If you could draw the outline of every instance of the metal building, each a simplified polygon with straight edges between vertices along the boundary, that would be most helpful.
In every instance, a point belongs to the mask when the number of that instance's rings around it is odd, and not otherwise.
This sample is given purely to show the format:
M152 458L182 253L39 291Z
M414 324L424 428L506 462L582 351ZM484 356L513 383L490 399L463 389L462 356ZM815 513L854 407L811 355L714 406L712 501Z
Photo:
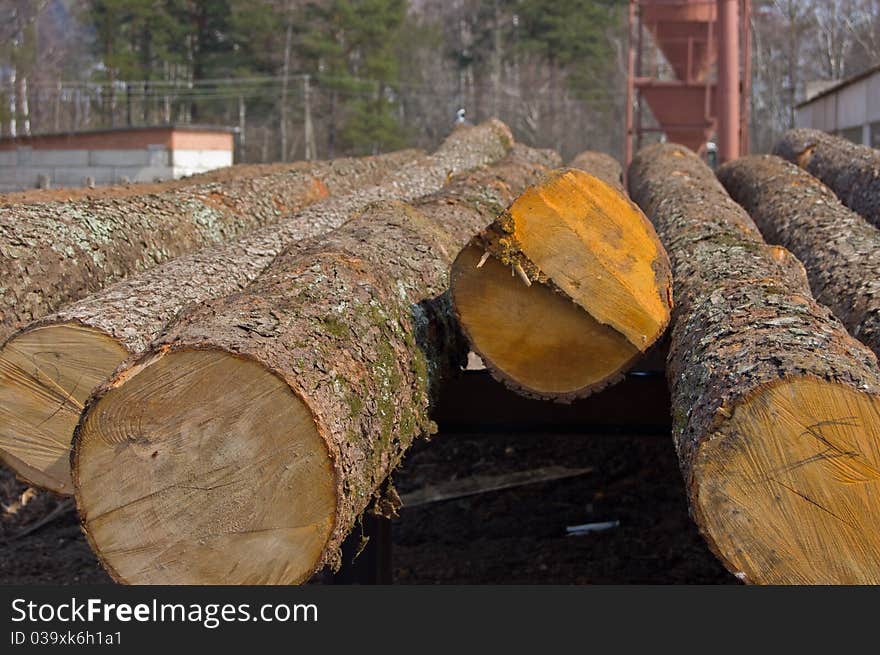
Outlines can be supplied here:
M828 85L796 106L795 115L795 123L797 127L813 128L842 136L853 142L880 148L880 63L870 69L842 81Z

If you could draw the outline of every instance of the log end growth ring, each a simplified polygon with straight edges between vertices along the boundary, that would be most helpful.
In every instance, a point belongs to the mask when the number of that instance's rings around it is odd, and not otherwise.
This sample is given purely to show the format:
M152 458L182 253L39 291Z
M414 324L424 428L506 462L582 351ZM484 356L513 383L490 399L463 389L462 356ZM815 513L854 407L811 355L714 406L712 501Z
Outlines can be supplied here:
M73 472L78 507L85 532L104 565L117 581L138 584L296 584L313 575L336 522L336 478L327 448L308 405L279 376L254 361L222 350L181 349L161 351L130 369L95 401L77 429L74 445Z
M512 237L523 254L532 262L560 289L601 323L608 325L621 333L643 352L661 336L669 322L671 298L671 277L668 259L651 225L640 209L615 187L581 170L561 168L541 184L528 188L509 208Z
M511 269L491 256L477 269L483 253L475 244L462 250L453 269L456 278L453 285L455 307L467 336L475 351L480 354L495 376L522 393L563 400L583 395L585 388L594 391L613 381L641 352L616 330L600 323L568 298L543 284L524 285L523 281L511 274Z
M692 475L695 517L711 545L730 570L747 582L765 584L880 584L880 397L814 377L785 378L761 388L732 409L729 416L698 451Z
M496 377L520 393L565 402L588 395L612 383L661 337L670 320L672 300L670 265L666 254L646 216L619 189L576 168L556 170L540 183L526 189L497 220L460 252L451 270L452 297L458 319L473 348Z
M70 472L70 443L84 403L95 387L106 380L127 355L127 351L114 340L99 330L72 323L63 323L35 327L12 336L0 351L0 458L28 482L61 494L73 494Z

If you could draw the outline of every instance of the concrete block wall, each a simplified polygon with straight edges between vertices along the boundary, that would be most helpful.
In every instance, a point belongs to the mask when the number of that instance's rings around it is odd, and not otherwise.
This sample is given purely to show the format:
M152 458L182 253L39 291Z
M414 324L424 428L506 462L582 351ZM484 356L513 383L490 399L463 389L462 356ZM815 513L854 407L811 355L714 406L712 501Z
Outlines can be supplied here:
M84 167L89 165L89 150L32 150L26 151L23 147L19 151L19 164L37 167Z
M99 166L109 166L117 168L131 168L151 166L156 167L170 167L170 153L166 148L152 147L148 149L100 150L90 151L89 164Z
M93 180L95 185L107 185L127 182L150 182L173 179L231 165L233 156L232 151L216 150L169 150L166 146L150 146L139 149L36 149L26 146L19 147L15 150L0 150L0 193L38 187L41 176L45 176L52 187L72 187L85 186L89 179Z

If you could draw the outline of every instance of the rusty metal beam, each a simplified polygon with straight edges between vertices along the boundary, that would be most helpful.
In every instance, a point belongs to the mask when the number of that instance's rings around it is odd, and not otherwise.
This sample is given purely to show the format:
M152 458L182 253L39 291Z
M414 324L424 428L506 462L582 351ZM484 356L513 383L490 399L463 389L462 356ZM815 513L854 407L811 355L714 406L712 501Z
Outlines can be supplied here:
M629 4L630 47L628 65L627 90L628 111L625 117L627 140L623 156L628 164L634 149L640 148L642 134L658 131L654 126L644 124L641 110L644 99L668 140L682 142L698 152L704 151L707 142L714 132L718 141L720 159L725 162L748 150L748 124L751 69L749 19L751 11L751 0L631 0ZM668 63L675 79L662 79L659 70L644 70L641 64L643 34L648 35Z
M719 29L718 58L718 145L719 162L723 163L738 158L740 151L740 114L741 102L740 97L739 0L718 0L718 25Z

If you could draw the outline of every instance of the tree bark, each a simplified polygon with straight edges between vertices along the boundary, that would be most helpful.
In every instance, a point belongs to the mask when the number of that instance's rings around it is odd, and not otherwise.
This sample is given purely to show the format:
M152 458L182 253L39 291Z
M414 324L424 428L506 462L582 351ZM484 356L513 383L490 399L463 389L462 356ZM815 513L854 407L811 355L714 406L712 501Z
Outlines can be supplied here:
M299 583L325 565L338 563L339 546L414 440L435 430L428 414L437 381L459 367L463 354L444 292L451 258L472 233L491 220L554 156L518 146L504 162L457 178L446 189L411 206L384 200L332 233L285 251L244 292L199 305L184 313L144 356L126 366L95 395L77 432L72 460L80 516L93 547L115 580L133 583ZM189 499L170 515L165 510L178 504L183 486L210 489ZM163 515L149 535L135 527ZM213 417L205 424L199 417L207 410Z
M255 279L277 254L297 240L322 234L344 223L373 202L386 199L412 200L442 188L448 175L501 159L511 146L511 136L505 125L495 121L454 132L434 155L410 161L391 154L375 159L341 160L329 165L337 182L372 179L376 184L322 201L285 220L253 232L227 244L191 253L119 282L34 323L10 338L0 355L0 457L31 483L62 493L72 493L67 450L81 408L94 386L105 380L128 355L141 352L185 306L239 291Z
M623 176L623 169L619 162L612 156L602 152L588 150L583 152L578 155L568 164L569 168L579 169L587 172L619 190L624 193Z
M88 197L72 202L31 203L2 207L0 225L0 342L15 329L125 277L150 268L189 251L227 241L257 227L269 225L334 192L351 188L350 180L337 174L334 163L324 162L298 170L256 175L234 178L235 172L216 173L223 183L211 181L201 184L174 183L167 187L152 185L141 195L138 186L101 192L108 197ZM368 182L376 167L374 160L350 161L346 172L365 174Z
M794 165L775 156L766 155L748 157L726 164L717 171L717 175L733 199L748 211L768 242L782 245L794 253L805 265L812 291L817 300L831 309L853 335L870 348L876 355L880 355L880 232L856 213L844 206L830 190L813 176Z
M58 189L34 189L5 193L0 196L0 213L4 207L22 204L45 204L62 201L67 203L75 201L87 200L94 204L104 199L122 199L155 194L202 185L235 182L258 177L282 174L288 176L314 174L328 175L329 179L322 181L333 194L345 193L357 186L371 185L390 170L424 156L424 152L417 149L408 149L385 154L374 158L351 158L317 162L301 161L286 163L264 163L238 164L177 179L153 183L135 183L90 188L84 187L74 187ZM335 173L341 163L363 161L363 174L367 176L361 181L360 169L352 168L344 177Z
M847 333L838 320L812 297L801 266L786 249L765 245L753 221L725 192L710 170L690 151L678 145L659 144L640 151L629 171L629 192L653 221L672 261L676 300L667 373L672 395L673 437L686 483L692 515L716 555L739 579L756 583L863 583L880 581L878 510L880 498L873 483L880 478L880 420L880 376L875 355Z
M472 347L495 378L522 395L565 402L592 394L621 379L625 371L663 334L669 321L671 304L671 275L668 259L650 223L625 194L619 181L620 167L612 158L587 152L575 161L586 167L598 162L598 174L609 179L611 184L578 169L558 170L525 192L495 222L473 238L454 261L451 279L452 297L459 322Z
M787 131L774 147L773 153L799 166L820 180L834 192L843 204L859 214L875 226L880 227L880 151L867 146L855 144L845 139L816 130L799 128Z

